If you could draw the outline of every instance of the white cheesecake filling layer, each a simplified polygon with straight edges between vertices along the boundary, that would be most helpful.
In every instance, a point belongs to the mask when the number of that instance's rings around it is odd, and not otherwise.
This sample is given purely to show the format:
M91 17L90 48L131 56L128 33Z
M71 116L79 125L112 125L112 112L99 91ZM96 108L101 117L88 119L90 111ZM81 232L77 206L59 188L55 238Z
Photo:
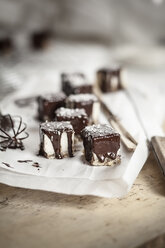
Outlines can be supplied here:
M120 73L120 77L122 86L124 89L128 84L128 75L126 70L122 69Z
M61 143L60 141L61 149L61 154L63 157L64 154L68 154L68 140L67 133L65 132L63 132L61 136L61 141L60 139Z
M92 119L93 123L97 124L98 122L100 111L100 103L99 102L95 102L93 103L92 112Z
M116 91L118 89L119 85L119 78L116 76L112 76L111 80L110 81L110 87L111 91Z
M43 142L43 149L48 159L49 158L55 158L55 152L53 147L52 142L49 137L45 134L44 133ZM68 151L68 139L67 132L63 132L61 136L60 143L60 150L61 156L69 156ZM72 150L74 146L74 134L72 134Z
M43 149L47 157L52 158L56 157L55 156L54 149L51 141L47 135L45 133L43 136Z

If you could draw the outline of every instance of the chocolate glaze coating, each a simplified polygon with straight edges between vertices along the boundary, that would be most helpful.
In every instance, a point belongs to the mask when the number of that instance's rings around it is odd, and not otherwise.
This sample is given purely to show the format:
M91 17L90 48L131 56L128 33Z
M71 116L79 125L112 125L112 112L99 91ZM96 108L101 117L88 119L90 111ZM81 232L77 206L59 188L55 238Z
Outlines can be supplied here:
M115 90L121 89L123 88L121 80L121 70L122 70L121 68L116 66L117 67L108 68L104 68L97 71L98 85L100 88L102 92L109 92L113 91L112 82L112 78L114 77L118 80L117 82L117 86Z
M98 160L102 163L104 162L106 158L112 159L112 160L116 159L117 153L120 147L120 134L119 134L112 129L109 125L103 124L99 124L97 125L89 126L83 129L81 133L82 136L85 153L85 157L88 162L92 163L93 155L93 153L97 156Z
M72 94L88 93L92 93L93 89L92 90L92 85L87 83L87 80L84 74L80 73L72 73L70 74L64 73L61 74L62 88L63 92L68 96Z
M59 121L70 121L74 129L76 135L80 135L82 129L88 125L88 117L84 109L74 109L64 108L60 108L55 112L56 114L56 120Z
M65 94L61 92L62 93L51 94L47 94L43 96L39 96L37 100L38 102L38 116L40 121L44 121L47 120L49 121L54 120L55 116L55 110L61 107L64 107L65 105L65 98L66 98Z
M58 159L62 159L63 157L61 153L61 136L63 132L65 132L67 133L68 143L68 153L69 157L73 157L72 140L72 135L74 132L72 125L71 126L70 122L45 122L40 125L40 135L41 141L39 154L44 156L47 157L47 155L44 150L43 145L43 134L47 135L51 141L54 149L55 157Z
M97 101L98 101L96 96L92 94L78 94L76 95L71 95L67 98L66 103L66 107L73 108L84 108L88 116L91 117L93 108L93 103Z

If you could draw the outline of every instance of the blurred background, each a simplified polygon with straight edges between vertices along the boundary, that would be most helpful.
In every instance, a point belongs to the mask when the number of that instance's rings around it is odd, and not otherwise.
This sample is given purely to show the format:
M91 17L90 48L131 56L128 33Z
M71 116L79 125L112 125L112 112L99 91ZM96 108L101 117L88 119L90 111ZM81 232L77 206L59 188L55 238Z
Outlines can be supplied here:
M40 0L0 0L0 22L1 32L6 32L12 35L16 32L23 32L27 34L37 29L50 29L54 31L57 37L61 38L91 40L96 40L111 43L135 42L139 44L152 44L154 43L163 44L165 40L165 32L164 27L165 21L165 17L164 13L165 9L165 3L161 0L111 0L61 0L46 0L48 1Z
M30 80L42 80L42 82L56 78L57 74L51 77L55 70L59 72L66 70L78 70L89 74L89 80L94 80L94 71L101 66L108 65L114 61L128 67L133 67L150 70L164 70L165 62L165 1L159 0L81 0L0 0L0 80L1 92L9 85L13 87L18 87L24 82ZM30 79L27 78L31 75Z

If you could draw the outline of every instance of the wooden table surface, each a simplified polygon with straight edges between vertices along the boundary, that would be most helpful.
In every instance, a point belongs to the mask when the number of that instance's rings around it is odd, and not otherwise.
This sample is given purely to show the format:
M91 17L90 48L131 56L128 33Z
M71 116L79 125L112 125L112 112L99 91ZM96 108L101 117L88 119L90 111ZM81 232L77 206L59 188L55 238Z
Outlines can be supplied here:
M136 247L151 239L165 232L165 181L153 156L151 154L149 158L135 182L129 194L124 199L109 199L87 196L71 196L47 192L15 188L0 184L0 247L5 248L11 247L14 248L41 247L79 248L83 247L98 248L121 247L123 248ZM165 247L160 245L156 247Z

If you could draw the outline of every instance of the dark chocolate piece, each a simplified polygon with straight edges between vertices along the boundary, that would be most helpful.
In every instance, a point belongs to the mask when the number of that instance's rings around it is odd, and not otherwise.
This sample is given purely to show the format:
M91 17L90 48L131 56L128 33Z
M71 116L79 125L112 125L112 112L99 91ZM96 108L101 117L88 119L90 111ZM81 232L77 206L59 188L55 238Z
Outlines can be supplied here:
M99 125L94 125L86 127L82 130L82 136L85 153L85 157L88 162L93 165L112 165L113 161L117 158L117 153L120 147L120 134L119 134L107 124L97 124Z
M14 46L11 38L9 37L2 37L4 38L0 38L0 54L7 54L11 53L12 49L13 51Z
M74 135L74 131L72 125L68 122L63 121L61 122L46 122L41 124L40 127L40 135L41 141L40 150L39 154L44 156L47 158L54 158L61 159L65 156L73 157L73 153ZM64 133L65 137L62 136ZM67 151L66 149L67 146Z
M60 109L56 110L56 120L59 121L70 121L74 129L76 135L80 135L81 132L84 127L88 125L88 117L84 109L76 109L62 108L58 108Z
M68 97L71 94L89 93L92 93L93 89L92 85L88 83L87 84L87 80L84 74L80 73L63 73L62 75L61 73L62 89Z
M54 120L55 116L55 110L61 107L64 107L65 105L65 99L66 97L64 93L60 92L61 93L51 94L46 94L43 96L39 96L38 99L38 116L40 121L46 121L46 120L50 121Z
M5 115L2 115L0 112L0 129L1 127L4 131L8 131L12 128L11 124L10 115L9 114Z
M44 30L42 31L38 31L34 32L31 36L31 45L34 49L39 50L47 48L50 44L53 36L52 32L48 30Z
M97 73L97 77L98 85L102 92L110 92L122 89L123 88L122 75L122 68L117 66L113 66L115 67L100 69Z
M66 107L71 108L84 108L89 118L91 123L97 123L98 119L99 112L100 106L100 104L96 96L92 94L78 94L76 95L70 95L66 100Z
M12 116L8 115L9 117L10 125L7 127L12 127L7 129L0 125L0 148L1 150L5 150L8 148L14 149L18 148L22 150L24 149L24 146L22 141L28 137L29 136L27 132L25 132L26 128L27 127L25 123L22 122L22 118L18 116Z

